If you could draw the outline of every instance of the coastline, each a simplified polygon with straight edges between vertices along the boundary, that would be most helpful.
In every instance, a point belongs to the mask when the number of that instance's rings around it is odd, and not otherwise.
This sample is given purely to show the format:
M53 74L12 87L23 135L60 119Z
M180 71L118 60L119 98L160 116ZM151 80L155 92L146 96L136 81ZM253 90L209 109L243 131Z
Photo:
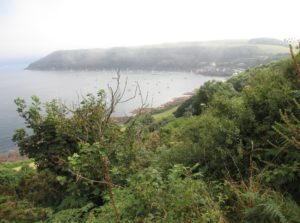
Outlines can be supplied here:
M186 100L195 95L198 90L198 88L197 88L192 91L186 92L180 96L179 97L175 97L168 101L157 107L146 107L141 109L139 108L135 109L130 112L132 115L125 116L121 116L113 117L114 120L119 123L125 123L131 118L135 115L141 113L158 113L170 108L178 105L182 103Z
M19 152L18 148L15 149L11 151L0 153L0 163L7 162L14 162L23 160L27 160L29 158L26 156L22 156Z
M129 116L125 116L113 117L113 120L120 124L125 123L135 115L139 113L156 113L161 112L166 109L176 106L182 103L186 100L191 97L196 93L198 89L194 89L193 91L187 92L182 95L178 97L175 97L163 104L157 107L146 107L142 109L135 109L129 113L133 114ZM0 152L0 163L5 162L14 162L28 159L28 157L24 156L22 156L19 152L18 148L16 148L16 149L5 152Z

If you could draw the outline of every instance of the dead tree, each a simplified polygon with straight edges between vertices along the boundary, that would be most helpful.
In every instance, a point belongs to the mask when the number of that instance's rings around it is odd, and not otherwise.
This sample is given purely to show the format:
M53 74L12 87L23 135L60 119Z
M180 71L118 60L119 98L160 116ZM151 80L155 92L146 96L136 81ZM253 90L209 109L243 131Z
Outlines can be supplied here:
M108 192L110 199L110 203L115 216L115 219L116 223L120 223L120 216L117 208L115 204L115 202L114 195L112 190L113 188L113 184L111 180L109 171L108 160L106 156L102 155L101 158L102 163L103 167L104 177L106 184L107 190L108 188Z
M292 45L290 43L289 46L290 52L292 59L292 60L295 66L296 70L297 78L300 79L300 67L298 63L294 54ZM300 41L299 44L300 46Z
M93 123L85 123L86 119L86 115L84 112L80 113L80 102L78 106L74 105L72 109L69 108L65 105L63 105L66 110L72 115L76 114L84 124L85 136L78 136L78 142L87 140L89 138L89 134L96 128L94 128L96 125L97 135L97 139L100 143L103 139L105 130L110 127L109 126L111 119L111 117L116 108L118 104L128 102L136 98L138 93L141 103L141 104L136 115L139 115L147 105L148 97L148 92L145 98L143 96L142 91L138 82L136 82L136 86L135 90L134 95L128 98L124 99L124 97L127 87L128 79L125 80L123 89L121 86L121 80L120 69L117 72L116 82L116 86L114 89L110 86L108 86L109 92L109 101L99 108L99 112L101 112L98 119L93 121ZM100 181L88 178L77 172L73 172L72 170L69 170L70 173L75 176L77 180L81 179L87 181L91 183L95 183L99 185L103 185L107 188L110 199L110 203L114 214L116 223L120 223L120 216L117 208L115 202L113 191L113 187L118 185L114 185L110 177L109 162L108 157L102 154L100 157L103 171L104 179ZM133 126L135 121L133 121ZM82 96L84 100L85 98Z

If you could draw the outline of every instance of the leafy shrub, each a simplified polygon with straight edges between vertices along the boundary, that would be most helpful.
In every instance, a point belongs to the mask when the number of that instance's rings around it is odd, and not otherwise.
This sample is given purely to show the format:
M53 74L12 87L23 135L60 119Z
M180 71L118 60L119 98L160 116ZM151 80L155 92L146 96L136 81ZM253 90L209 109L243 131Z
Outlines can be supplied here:
M228 182L231 189L235 195L236 203L235 211L234 215L237 216L240 222L250 223L261 222L272 223L270 222L286 223L284 222L295 223L300 222L300 208L294 201L287 197L285 197L281 194L269 188L265 188L261 183L261 182L254 178L250 178L248 183L242 180L240 183Z
M196 95L192 97L186 101L176 110L175 115L176 117L180 117L184 115L186 113L184 112L189 112L194 115L199 115L203 112L210 102L215 94L220 94L228 96L226 97L231 97L237 94L236 93L236 92L231 84L226 82L214 81L209 81L204 83L205 84L201 86Z
M181 165L175 165L170 171L165 179L160 170L151 167L146 169L142 172L130 178L129 183L129 187L124 189L120 188L115 190L117 204L121 217L121 222L198 222L227 222L221 209L221 207L226 199L218 190L218 185L208 185L203 181L201 173L193 174L192 170ZM91 214L95 222L114 222L114 217L109 205L104 206L93 210ZM213 197L211 193L220 195Z

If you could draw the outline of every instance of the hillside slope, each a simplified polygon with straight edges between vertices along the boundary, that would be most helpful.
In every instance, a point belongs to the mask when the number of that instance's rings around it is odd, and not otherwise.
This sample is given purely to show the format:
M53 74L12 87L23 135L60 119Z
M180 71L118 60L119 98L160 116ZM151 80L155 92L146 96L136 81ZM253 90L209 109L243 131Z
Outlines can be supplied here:
M261 42L256 40L231 40L221 41L199 42L184 43L155 45L140 47L123 47L103 49L67 50L54 52L43 58L30 64L26 69L33 70L112 70L116 69L127 70L148 70L171 71L191 71L207 75L228 75L257 65L262 64L284 57L288 52L288 48L284 45L278 45L278 42L270 42L270 44L266 41Z
M88 95L74 108L66 110L66 106L56 101L44 104L34 95L31 105L19 98L16 102L20 116L25 119L28 128L33 130L31 134L26 134L27 129L18 129L13 137L22 153L32 159L21 163L0 165L0 218L7 222L22 222L73 223L88 222L127 223L131 222L178 223L186 222L235 223L241 222L254 223L262 222L291 223L300 223L300 81L295 66L300 60L298 53L295 64L290 58L257 67L236 75L224 82L216 81L206 82L199 90L195 96L178 108L176 118L171 114L177 107L154 114L143 113L136 116L123 126L110 119L109 106L102 90L96 95Z

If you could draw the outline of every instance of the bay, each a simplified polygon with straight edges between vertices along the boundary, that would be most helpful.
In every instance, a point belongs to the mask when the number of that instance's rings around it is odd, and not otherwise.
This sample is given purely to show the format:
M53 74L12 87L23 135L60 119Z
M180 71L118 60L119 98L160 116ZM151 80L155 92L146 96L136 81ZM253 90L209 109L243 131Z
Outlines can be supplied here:
M2 67L0 70L0 153L9 151L16 148L11 139L15 129L24 127L24 122L17 114L14 99L18 97L24 98L28 102L30 102L30 96L37 95L44 102L54 99L59 99L67 103L77 102L80 97L90 93L96 93L101 89L108 90L108 85L115 89L116 85L116 72L112 71L35 71L25 70L21 67ZM171 100L195 89L200 87L203 83L209 80L223 80L226 78L203 76L198 74L183 72L130 71L121 71L121 88L123 88L127 79L127 87L125 92L124 99L130 98L134 95L137 83L139 84L144 98L148 95L147 103L152 107L157 107ZM114 114L116 116L120 116L131 115L131 111L139 107L141 103L140 97L138 95L135 99L125 103L119 104Z

